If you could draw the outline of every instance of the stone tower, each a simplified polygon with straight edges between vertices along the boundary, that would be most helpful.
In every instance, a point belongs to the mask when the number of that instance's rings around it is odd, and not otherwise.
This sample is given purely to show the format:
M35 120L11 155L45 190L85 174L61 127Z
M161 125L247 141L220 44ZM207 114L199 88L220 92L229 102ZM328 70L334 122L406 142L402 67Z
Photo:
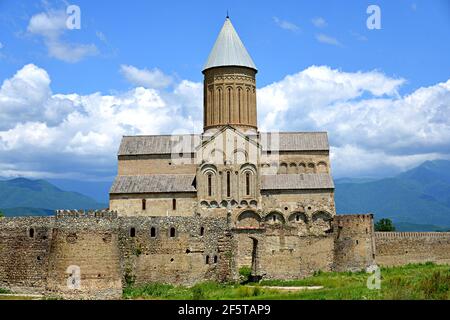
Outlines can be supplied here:
M236 127L244 131L252 130L257 131L256 87L256 83L255 78L257 71L256 67L234 28L228 16L227 17L205 65L203 70L204 78L204 131L226 125Z

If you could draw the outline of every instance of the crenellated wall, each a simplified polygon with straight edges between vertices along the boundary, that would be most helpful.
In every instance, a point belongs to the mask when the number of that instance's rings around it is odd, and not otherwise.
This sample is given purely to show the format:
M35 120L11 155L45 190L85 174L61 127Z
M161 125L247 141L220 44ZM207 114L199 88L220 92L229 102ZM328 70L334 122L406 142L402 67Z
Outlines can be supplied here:
M115 299L121 297L123 286L153 282L189 285L208 280L221 282L239 280L239 268L246 266L251 267L254 275L269 279L292 279L305 277L317 271L353 271L362 270L375 263L388 266L417 262L433 261L439 263L450 263L450 233L374 233L372 214L344 215L325 215L322 211L311 214L306 211L298 211L294 214L286 215L282 212L273 212L263 215L252 210L242 211L236 221L231 216L213 217L190 216L142 217L125 217L109 211L60 211L53 217L0 218L0 287L26 293L35 292L67 298L100 299ZM80 272L80 286L75 288L70 286L71 275L77 268Z
M430 261L440 264L450 264L450 232L375 232L375 240L377 252L376 258L377 264L384 266L393 266L411 263L422 263Z

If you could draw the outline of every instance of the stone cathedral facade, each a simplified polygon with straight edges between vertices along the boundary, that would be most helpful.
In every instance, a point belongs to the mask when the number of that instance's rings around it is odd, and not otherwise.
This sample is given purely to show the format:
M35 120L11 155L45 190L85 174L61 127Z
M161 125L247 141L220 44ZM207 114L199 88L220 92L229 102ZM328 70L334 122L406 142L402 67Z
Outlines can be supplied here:
M295 223L304 227L310 222L314 222L311 230L317 233L329 230L331 221L335 214L333 181L331 176L328 139L326 132L259 132L257 124L256 67L228 18L227 18L203 70L204 78L204 130L202 134L190 135L124 136L118 154L118 174L110 193L110 209L124 216L178 216L225 217L229 215L233 226L237 227L260 224Z

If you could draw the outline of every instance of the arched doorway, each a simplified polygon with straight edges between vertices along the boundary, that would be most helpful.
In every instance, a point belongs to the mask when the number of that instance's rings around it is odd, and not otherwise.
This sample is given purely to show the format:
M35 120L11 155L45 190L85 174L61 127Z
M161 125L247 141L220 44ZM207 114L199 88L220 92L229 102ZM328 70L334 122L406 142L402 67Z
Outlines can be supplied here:
M252 274L251 272L252 277L254 277L258 275L258 241L256 238L250 237L250 238L252 241L253 246L252 247L251 262L251 266Z

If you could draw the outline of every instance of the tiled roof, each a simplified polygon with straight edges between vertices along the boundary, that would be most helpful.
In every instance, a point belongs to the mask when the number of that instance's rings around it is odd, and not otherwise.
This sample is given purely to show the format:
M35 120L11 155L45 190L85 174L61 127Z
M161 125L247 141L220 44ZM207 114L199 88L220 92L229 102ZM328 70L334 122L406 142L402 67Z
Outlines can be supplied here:
M128 194L133 193L157 193L180 192L197 192L193 184L195 175L183 174L158 174L156 175L145 175L123 176L117 176L110 190L110 194L120 194L124 193Z
M272 190L305 189L334 189L334 185L333 180L330 174L324 173L313 173L309 174L287 174L265 175L261 176L261 190Z
M181 140L183 144L183 153L195 152L195 148L201 143L201 139L200 135L150 135L148 136L123 136L119 149L118 155L138 155L161 154L170 154L179 150L173 147Z
M327 132L269 132L267 133L261 133L261 139L260 143L264 150L278 151L324 151L329 150L329 146Z
M121 142L118 154L120 156L133 155L169 154L178 152L174 146L178 144L181 140L183 144L182 149L183 153L195 152L197 147L201 144L201 135L196 134L190 135L160 135L138 136L124 136ZM265 151L269 150L274 151L325 151L329 150L328 138L326 132L270 132L261 134L260 144Z

